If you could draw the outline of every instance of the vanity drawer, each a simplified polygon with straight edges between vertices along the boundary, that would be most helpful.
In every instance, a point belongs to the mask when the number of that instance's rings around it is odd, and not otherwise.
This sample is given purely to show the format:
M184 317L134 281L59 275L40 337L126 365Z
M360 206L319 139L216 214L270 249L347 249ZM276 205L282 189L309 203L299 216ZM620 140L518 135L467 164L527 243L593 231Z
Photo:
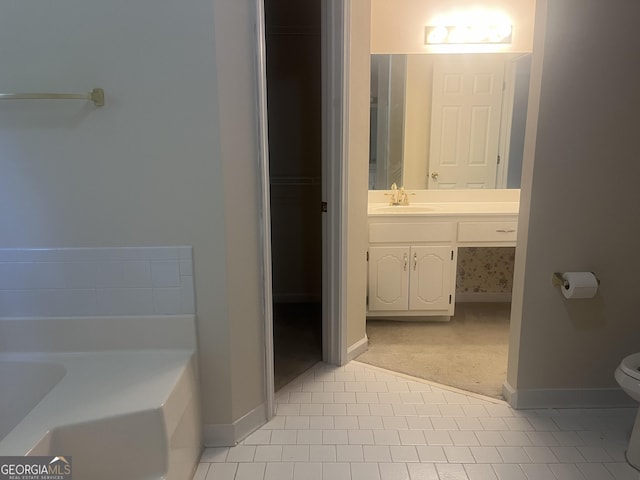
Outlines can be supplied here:
M436 242L450 242L454 240L455 234L455 222L414 222L410 223L373 223L369 225L369 243L413 243Z
M517 221L497 221L495 222L489 221L483 222L460 222L458 225L458 242L468 242L472 243L479 242L489 242L494 243L507 242L515 244L517 236Z

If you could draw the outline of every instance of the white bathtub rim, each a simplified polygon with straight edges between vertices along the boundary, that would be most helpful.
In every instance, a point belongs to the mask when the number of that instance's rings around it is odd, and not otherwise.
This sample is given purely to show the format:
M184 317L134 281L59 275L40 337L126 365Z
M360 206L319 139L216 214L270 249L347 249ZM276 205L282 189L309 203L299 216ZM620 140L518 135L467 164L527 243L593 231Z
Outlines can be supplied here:
M46 353L0 353L0 361L37 361L62 365L67 371L65 375L16 427L0 441L0 455L25 455L39 445L58 428L144 411L163 408L174 387L187 367L195 362L195 350L148 350L144 351L133 351ZM99 367L97 373L112 371L122 372L122 365L135 360L142 361L145 367L152 367L150 371L146 370L125 372L129 375L114 379L111 385L104 385L104 376L90 374L91 367ZM116 403L106 404L102 395L108 386L121 394ZM69 410L74 400L80 407ZM89 396L78 394L81 390L90 392ZM152 378L158 374L161 378ZM124 390L128 395L121 395Z

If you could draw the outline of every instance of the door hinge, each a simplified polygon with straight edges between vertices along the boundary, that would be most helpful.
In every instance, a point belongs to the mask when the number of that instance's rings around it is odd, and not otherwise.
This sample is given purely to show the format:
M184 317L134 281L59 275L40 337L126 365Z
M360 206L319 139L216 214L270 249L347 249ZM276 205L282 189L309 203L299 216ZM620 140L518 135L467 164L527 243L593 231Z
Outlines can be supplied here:
M368 308L369 304L369 297L367 294L366 299L366 305Z
M367 251L366 254L366 260L368 263L369 259L369 251Z
M324 213L326 213L328 209L328 205L326 201L322 201L321 204L321 211Z
M450 293L449 298L449 304L453 303L452 302L452 296Z
M451 254L451 260L455 259L454 258L454 252L452 249Z
M497 157L497 165L500 165L501 162L501 158L499 154Z

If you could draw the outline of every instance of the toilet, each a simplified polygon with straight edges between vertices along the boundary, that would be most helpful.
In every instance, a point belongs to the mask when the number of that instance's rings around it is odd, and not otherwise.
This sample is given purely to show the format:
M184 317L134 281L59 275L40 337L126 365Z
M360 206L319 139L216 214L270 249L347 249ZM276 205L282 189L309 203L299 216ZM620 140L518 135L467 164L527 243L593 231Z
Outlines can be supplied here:
M640 403L640 353L636 353L625 357L615 371L615 379L623 390L632 398ZM640 469L640 410L636 417L629 444L626 454L627 460L635 469Z

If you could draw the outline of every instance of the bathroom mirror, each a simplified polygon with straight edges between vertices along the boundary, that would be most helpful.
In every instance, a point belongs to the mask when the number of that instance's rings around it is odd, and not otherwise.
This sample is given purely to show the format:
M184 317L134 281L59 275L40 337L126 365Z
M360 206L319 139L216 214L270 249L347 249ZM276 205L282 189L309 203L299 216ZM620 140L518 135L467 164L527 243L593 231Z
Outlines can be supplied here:
M530 71L530 55L499 53L456 55L434 54L371 54L371 116L369 190L388 189L393 182L409 189L520 188Z

